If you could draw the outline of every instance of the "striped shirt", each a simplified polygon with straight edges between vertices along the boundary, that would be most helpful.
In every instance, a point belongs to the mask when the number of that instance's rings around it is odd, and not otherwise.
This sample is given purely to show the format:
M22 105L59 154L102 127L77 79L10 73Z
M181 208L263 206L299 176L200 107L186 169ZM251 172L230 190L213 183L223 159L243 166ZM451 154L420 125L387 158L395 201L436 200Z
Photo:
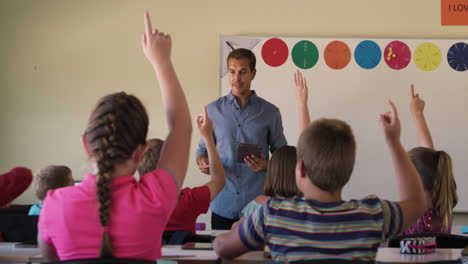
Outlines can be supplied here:
M269 246L274 259L291 261L317 259L357 259L367 261L375 260L377 249L382 241L401 232L402 218L401 209L397 203L382 200L372 195L359 200L332 202L327 203L296 197L294 201L278 198L273 198L239 225L239 236L244 245L250 249L257 249L265 244Z

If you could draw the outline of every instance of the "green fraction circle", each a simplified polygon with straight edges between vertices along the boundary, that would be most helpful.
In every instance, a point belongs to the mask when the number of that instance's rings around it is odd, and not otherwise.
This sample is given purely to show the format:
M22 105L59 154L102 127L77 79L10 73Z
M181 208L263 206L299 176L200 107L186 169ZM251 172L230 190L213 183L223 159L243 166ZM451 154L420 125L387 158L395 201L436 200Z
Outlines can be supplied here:
M318 48L317 48L315 44L309 41L305 40L299 42L293 47L292 52L292 59L296 66L302 69L309 69L313 67L317 63L319 56Z

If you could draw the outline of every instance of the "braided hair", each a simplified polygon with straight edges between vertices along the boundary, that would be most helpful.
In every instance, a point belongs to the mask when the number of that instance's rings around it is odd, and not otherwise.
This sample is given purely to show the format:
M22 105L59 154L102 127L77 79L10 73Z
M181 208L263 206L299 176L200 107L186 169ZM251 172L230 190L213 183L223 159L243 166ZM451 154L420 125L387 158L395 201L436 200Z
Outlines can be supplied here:
M129 95L123 92L119 92L105 96L99 100L89 119L87 128L85 132L85 140L91 154L96 161L98 170L97 181L97 196L99 203L99 213L100 223L103 228L107 227L109 223L109 214L112 202L110 189L112 181L112 175L115 165L130 158L132 154L139 145L145 144L148 127L148 117L145 109L141 102L133 95ZM100 252L100 257L112 257L113 254L112 241L106 229L103 234Z

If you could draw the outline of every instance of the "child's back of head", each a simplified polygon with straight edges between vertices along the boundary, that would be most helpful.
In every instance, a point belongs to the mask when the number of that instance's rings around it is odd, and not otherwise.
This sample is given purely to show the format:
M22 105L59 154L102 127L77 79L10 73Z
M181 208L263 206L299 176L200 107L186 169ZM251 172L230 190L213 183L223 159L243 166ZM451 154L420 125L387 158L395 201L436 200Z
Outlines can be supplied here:
M112 200L111 199L111 186L114 170L116 166L130 159L135 150L140 146L146 144L146 137L149 123L147 113L145 108L139 99L132 95L121 92L107 95L101 98L98 102L90 116L84 136L84 140L91 156L95 161L98 169L97 182L97 193L99 204L99 216L101 226L106 227L108 224ZM107 232L104 231L100 256L112 256L112 243Z
M139 164L138 165L137 170L140 176L141 176L152 171L156 169L160 154L164 141L160 139L156 138L153 138L148 140L149 147L148 149L143 156Z
M348 182L354 167L356 147L355 139L350 126L343 121L335 119L329 119L323 118L313 122L304 129L300 136L297 146L297 159L303 161L308 176L313 184L324 191L332 193L340 189Z
M264 194L267 196L276 196L288 198L300 195L300 192L295 182L295 169L297 161L297 152L295 146L282 146L274 151L270 160L268 163L264 187Z
M437 216L441 217L443 230L448 231L451 223L452 213L452 209L456 206L458 199L456 188L456 183L453 175L451 157L444 151L436 151L433 149L423 147L412 148L408 153L410 158L421 178L423 183L424 189L430 196L432 200L432 206Z
M36 173L33 185L34 191L37 198L41 202L45 199L46 195L49 190L54 190L59 188L73 185L74 183L71 170L66 166L61 166L51 165L41 169Z

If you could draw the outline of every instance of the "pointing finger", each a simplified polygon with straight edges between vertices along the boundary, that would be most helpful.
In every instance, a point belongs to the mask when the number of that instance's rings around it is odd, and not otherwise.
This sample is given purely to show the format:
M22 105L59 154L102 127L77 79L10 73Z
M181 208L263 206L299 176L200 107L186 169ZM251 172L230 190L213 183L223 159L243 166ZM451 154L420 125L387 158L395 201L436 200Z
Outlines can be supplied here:
M415 85L411 84L411 96L414 97L415 97L414 90L414 86Z
M388 100L388 102L391 108L391 112L393 113L395 120L398 119L398 114L397 110L395 106L391 100Z
M149 14L148 12L145 12L145 22L146 36L149 37L152 33L152 28L150 19Z

